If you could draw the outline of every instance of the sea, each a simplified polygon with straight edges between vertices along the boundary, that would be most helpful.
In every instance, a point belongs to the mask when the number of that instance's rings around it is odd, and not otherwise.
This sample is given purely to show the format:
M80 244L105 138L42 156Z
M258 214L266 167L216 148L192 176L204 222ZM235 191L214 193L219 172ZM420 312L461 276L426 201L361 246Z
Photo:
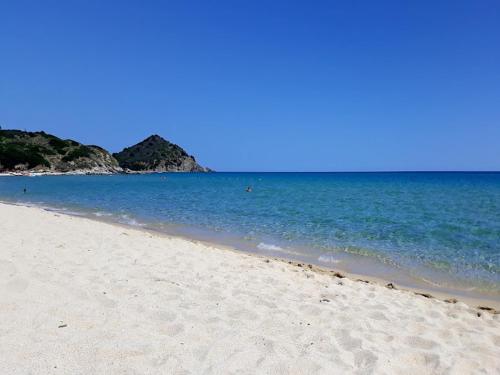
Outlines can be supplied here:
M307 262L321 266L398 282L404 285L475 295L480 294L500 300L500 173L452 172L347 173L173 173L137 175L0 177L0 200L9 203L40 206L46 209L113 222L230 246L242 251Z

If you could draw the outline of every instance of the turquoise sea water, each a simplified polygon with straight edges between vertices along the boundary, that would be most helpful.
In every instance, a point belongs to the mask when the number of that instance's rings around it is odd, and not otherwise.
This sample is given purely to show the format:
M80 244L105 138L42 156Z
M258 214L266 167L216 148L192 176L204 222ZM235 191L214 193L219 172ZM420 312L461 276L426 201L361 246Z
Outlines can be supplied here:
M381 264L436 283L458 284L468 287L500 292L500 173L216 173L212 174L170 174L89 176L0 177L0 200L35 204L170 232L175 231L200 237L240 244L247 250L306 260L325 266L341 267L344 262L355 272L356 259L359 264ZM252 186L253 192L245 192L246 186Z

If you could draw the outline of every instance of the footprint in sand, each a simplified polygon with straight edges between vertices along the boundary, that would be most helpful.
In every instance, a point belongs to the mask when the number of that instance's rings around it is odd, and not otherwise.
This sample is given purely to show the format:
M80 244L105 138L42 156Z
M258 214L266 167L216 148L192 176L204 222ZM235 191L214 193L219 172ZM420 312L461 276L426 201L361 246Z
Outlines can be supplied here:
M254 347L258 349L263 353L267 355L275 353L275 342L263 336L255 336L250 339L253 344Z
M162 297L164 301L178 301L181 297L181 293L177 294L167 294Z
M219 289L223 287L223 286L220 282L216 281L213 281L208 284L209 287L215 289Z
M171 322L175 320L176 318L176 314L172 312L168 311L156 311L151 314L151 318L155 320L166 322Z
M423 367L429 371L428 373L436 373L435 371L440 365L440 356L432 353L418 352L416 353L409 353L404 356L400 359L401 363L411 363L419 367ZM424 371L421 372L424 373Z
M165 326L160 328L160 333L173 337L184 331L184 325L179 323L175 324L173 324Z
M204 361L209 351L209 347L205 346L200 346L198 347L193 349L193 355L197 360L201 362Z
M389 321L389 320L386 316L386 315L381 312L375 312L370 314L370 318L374 320L383 321Z
M355 338L351 337L349 331L347 330L341 330L338 334L334 335L339 345L346 350L350 351L361 348L362 342L360 339Z
M255 298L253 301L253 304L257 306L264 306L268 308L269 309L273 309L271 310L277 309L277 305L273 302L268 301L264 299Z
M17 269L13 262L5 260L0 260L0 280L7 280L14 276L17 272Z
M310 304L304 304L300 306L299 307L299 311L309 316L317 316L321 314L321 309L314 305Z
M366 370L373 370L373 368L376 364L378 357L376 356L371 352L367 350L359 350L354 353L354 359L356 367L356 368Z
M241 309L237 310L233 310L228 312L228 315L230 318L237 319L241 320L242 319L250 321L256 321L259 317L257 314L252 311L245 309Z
M411 347L414 347L422 349L431 349L438 345L436 342L416 336L408 336L406 340L407 344Z
M500 348L500 336L495 335L492 340L495 346L499 346Z
M116 307L117 303L116 302L105 295L103 294L97 294L95 297L98 302L104 307L108 308L112 308Z
M16 293L21 293L25 291L29 285L29 282L26 280L18 277L14 279L13 279L7 283L6 284L7 289L11 292Z

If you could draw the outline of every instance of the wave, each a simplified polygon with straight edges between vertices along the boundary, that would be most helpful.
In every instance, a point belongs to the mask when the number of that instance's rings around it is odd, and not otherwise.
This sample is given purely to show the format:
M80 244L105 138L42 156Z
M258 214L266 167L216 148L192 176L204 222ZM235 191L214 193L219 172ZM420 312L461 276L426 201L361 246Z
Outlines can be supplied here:
M94 215L98 217L109 216L113 216L113 214L112 213L104 212L95 212Z
M279 251L284 251L284 249L276 245L271 244L267 244L262 242L257 245L257 248L262 250Z
M322 256L318 257L318 261L324 263L337 264L341 262L338 258L337 260L333 255L320 255Z
M301 256L304 255L300 253L292 250L283 248L279 246L273 244L269 244L261 242L257 246L257 248L261 250L277 252L293 256Z
M139 226L141 227L146 225L144 224L139 222L133 218L125 214L121 215L120 214L119 222L121 222L121 223L133 226Z

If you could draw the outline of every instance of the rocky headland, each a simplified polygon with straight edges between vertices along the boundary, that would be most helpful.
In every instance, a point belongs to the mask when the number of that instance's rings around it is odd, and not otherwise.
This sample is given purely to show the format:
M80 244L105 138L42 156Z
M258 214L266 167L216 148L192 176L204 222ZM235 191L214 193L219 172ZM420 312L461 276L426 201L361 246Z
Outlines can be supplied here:
M152 135L134 146L128 147L118 153L113 154L121 167L127 170L142 172L209 172L210 169L200 166L196 161L195 157L189 154L181 147L166 140L158 135Z
M30 132L18 130L0 130L0 173L5 174L104 174L125 173L183 172L207 172L211 170L199 165L193 156L189 155L185 150L157 135L151 136L139 143L113 155L103 148L95 145L85 145L70 139L65 140L42 131L36 132Z

